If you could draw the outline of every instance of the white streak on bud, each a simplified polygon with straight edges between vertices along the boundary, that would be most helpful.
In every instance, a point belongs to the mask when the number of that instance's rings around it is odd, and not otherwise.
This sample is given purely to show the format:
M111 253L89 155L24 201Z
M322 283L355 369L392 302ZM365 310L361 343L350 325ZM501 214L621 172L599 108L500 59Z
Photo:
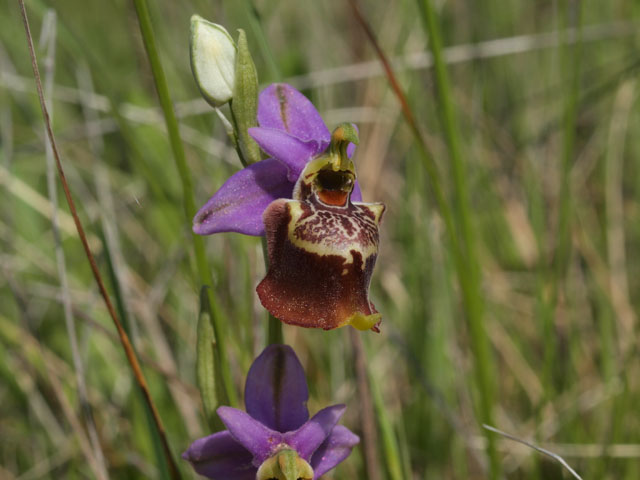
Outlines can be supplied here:
M231 36L222 26L208 21L197 15L192 15L191 20L190 55L192 72L199 88L205 99L214 107L220 106L228 102L233 96L235 76L236 46Z

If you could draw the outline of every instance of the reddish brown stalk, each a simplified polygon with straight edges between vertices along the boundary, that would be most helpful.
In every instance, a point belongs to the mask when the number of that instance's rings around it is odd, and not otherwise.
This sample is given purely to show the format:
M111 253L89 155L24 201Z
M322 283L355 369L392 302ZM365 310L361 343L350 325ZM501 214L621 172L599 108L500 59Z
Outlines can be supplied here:
M403 113L413 132L420 142L423 148L427 149L426 143L420 132L417 122L394 72L392 67L386 55L380 46L371 27L363 16L359 9L358 0L349 0L350 5L357 20L360 24L379 58L389 82L401 105Z
M56 165L65 196L79 236L96 282L107 309L117 330L128 361L145 400L150 410L161 440L164 454L168 465L171 476L174 480L182 478L174 461L167 441L166 434L156 407L152 399L142 370L128 336L119 320L103 281L96 262L88 243L84 229L77 213L74 200L71 195L64 171L61 163L47 108L45 103L41 80L29 24L25 7L24 0L18 0L25 29L27 40L39 101L43 115L48 138L53 152Z
M432 158L430 151L402 88L398 81L392 66L377 40L371 27L360 11L358 0L348 0L356 19L361 26L375 51L383 67L386 76L400 104L403 114L422 153L423 165L431 181L432 188L443 219L450 234L450 240L455 251L458 247L457 238L454 228L453 220L447 204L446 198L441 186L440 175L436 165Z

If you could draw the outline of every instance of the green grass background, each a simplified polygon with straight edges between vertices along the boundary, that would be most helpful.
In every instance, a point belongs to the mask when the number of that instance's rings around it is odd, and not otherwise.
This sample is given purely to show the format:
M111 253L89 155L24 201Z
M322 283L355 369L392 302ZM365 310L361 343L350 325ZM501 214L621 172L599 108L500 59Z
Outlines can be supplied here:
M447 64L449 96L457 116L452 137L463 163L465 203L454 179L450 135L441 118L443 97L426 55L429 49L419 1L361 1L361 8L394 66L438 169L445 198L457 222L467 210L474 234L474 257L461 260L480 272L481 323L488 343L488 382L493 393L493 425L563 456L586 479L640 479L640 367L638 353L638 308L640 304L640 157L638 91L640 5L632 1L448 1L435 4ZM385 202L380 255L370 291L384 318L381 334L363 333L377 416L378 479L489 479L472 331L461 293L456 256L417 145L373 50L346 1L165 1L150 3L156 39L179 122L199 205L241 166L217 117L199 96L188 65L189 17L194 13L226 26L233 36L238 27L246 30L262 86L277 80L293 83L315 103L330 128L346 120L359 125L361 142L355 159L365 200ZM208 433L195 383L195 351L199 285L180 185L132 2L93 2L32 0L27 5L44 83L51 82L53 125L68 179L105 279L124 316L176 457L195 439ZM0 479L97 478L91 463L92 448L80 402L63 306L65 295L70 298L91 409L110 478L163 478L148 420L111 322L104 309L62 197L54 208L48 196L43 125L17 2L0 0L0 299ZM265 273L260 240L232 233L206 238L207 252L223 317L228 358L239 392L249 365L265 344L267 319L253 289ZM349 405L344 423L358 433L364 401L358 395L353 351L347 329L325 332L284 326L284 335L305 365L311 392L310 411L338 401ZM569 479L558 464L513 441L496 439L503 479ZM368 478L360 447L328 478ZM51 223L52 208L57 210L69 287L62 290ZM178 461L185 478L195 478L186 462Z

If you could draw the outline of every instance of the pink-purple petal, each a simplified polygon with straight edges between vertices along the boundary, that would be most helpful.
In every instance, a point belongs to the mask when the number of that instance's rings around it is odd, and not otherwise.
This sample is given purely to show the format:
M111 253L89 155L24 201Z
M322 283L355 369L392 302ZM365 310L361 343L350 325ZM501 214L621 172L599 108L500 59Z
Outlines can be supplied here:
M258 421L243 411L230 407L223 406L217 409L217 414L225 425L233 438L253 455L253 463L256 467L262 464L271 454L276 446L282 443L283 438L282 434L268 428Z
M260 93L258 107L258 122L260 126L285 131L304 141L315 140L321 144L321 150L325 149L329 143L331 135L320 115L314 106L304 95L288 84L280 83L270 85Z
M359 443L359 437L343 426L337 425L326 439L312 455L310 463L314 471L314 479L317 479L340 463L349 456L354 446Z
M267 427L278 432L287 432L295 430L302 426L309 418L307 406L308 390L303 368L292 348L286 345L270 345L256 359L252 365L247 376L245 391L245 401L247 413Z
M248 235L259 236L264 235L264 225L262 219L262 214L268 205L274 200L280 198L291 198L294 184L287 179L287 169L280 161L273 159L265 159L239 171L227 180L222 186L197 213L193 222L193 230L196 234L205 235L222 232L236 232Z
M353 154L355 153L356 145L352 143L348 143L350 144L347 147L347 156L350 158L352 158Z
M362 195L359 183L356 179L352 193L350 198L352 202L362 202Z
M330 434L346 410L346 405L334 405L323 409L316 413L312 418L296 431L285 434L285 442L297 451L302 458L308 461L311 456Z
M352 158L352 157L355 152L356 146L355 144L350 142L348 146L347 147L347 154L348 158ZM352 123L351 124L354 128L359 135L359 130L356 124Z
M250 452L237 442L233 438L229 432L223 431L197 440L183 453L182 458L190 462L196 472L210 479L219 480L255 480L256 468L252 463L253 456Z
M262 150L272 157L279 160L288 167L288 171L287 176L290 181L295 183L308 161L315 156L324 150L320 144L315 140L302 140L284 131L271 128L257 127L249 128L249 133L258 144Z

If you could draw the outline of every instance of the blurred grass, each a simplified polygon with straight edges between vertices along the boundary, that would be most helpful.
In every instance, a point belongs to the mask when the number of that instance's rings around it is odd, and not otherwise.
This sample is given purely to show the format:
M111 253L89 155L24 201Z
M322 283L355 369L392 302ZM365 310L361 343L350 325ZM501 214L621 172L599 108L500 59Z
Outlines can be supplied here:
M447 47L491 40L539 34L577 24L576 9L580 4L584 42L580 47L539 39L513 54L490 57L469 46L466 60L447 66L467 171L466 191L476 232L485 328L494 360L489 379L496 385L494 425L562 455L586 479L640 479L640 399L637 314L640 300L640 184L637 89L640 7L630 0L603 2L490 2L437 3L446 61ZM292 79L317 105L330 127L346 120L359 124L361 141L356 160L366 199L386 202L381 249L371 295L384 318L382 335L365 334L370 376L386 412L379 427L397 441L379 445L384 478L487 478L474 381L471 332L464 320L453 255L412 137L373 53L345 2L155 2L150 5L155 34L178 119L198 203L202 203L238 166L221 124L199 97L188 66L188 20L193 12L234 29L245 28L262 82ZM195 384L195 344L199 287L178 179L131 2L83 4L70 0L27 4L36 40L47 8L56 8L57 25L53 123L69 179L105 276L108 268L107 243L134 341L176 455L207 430ZM42 124L16 3L0 0L0 268L0 478L94 478L84 455L84 424L65 323L47 195ZM111 478L158 478L144 414L117 340L98 296L74 231L66 227L67 208L60 204L59 216L72 308L96 428ZM249 364L265 343L265 317L253 291L264 271L260 240L227 233L205 239L220 309L226 319L228 358L237 387L241 388ZM284 327L285 340L295 347L309 376L312 412L329 402L347 402L346 425L358 430L359 405L347 331L317 332ZM425 50L426 39L415 2L361 2L384 50L392 57ZM449 151L440 122L433 73L430 68L400 68L396 69L441 172L449 172ZM558 466L517 444L498 439L498 455L505 478L567 479ZM364 478L363 454L358 448L332 478ZM350 67L354 77L330 77L336 67ZM385 455L398 447L400 459L387 465ZM581 50L580 68L570 74L577 50ZM447 178L445 194L453 200L452 179ZM185 478L193 477L187 464L181 465ZM597 25L601 34L593 38L586 35Z

